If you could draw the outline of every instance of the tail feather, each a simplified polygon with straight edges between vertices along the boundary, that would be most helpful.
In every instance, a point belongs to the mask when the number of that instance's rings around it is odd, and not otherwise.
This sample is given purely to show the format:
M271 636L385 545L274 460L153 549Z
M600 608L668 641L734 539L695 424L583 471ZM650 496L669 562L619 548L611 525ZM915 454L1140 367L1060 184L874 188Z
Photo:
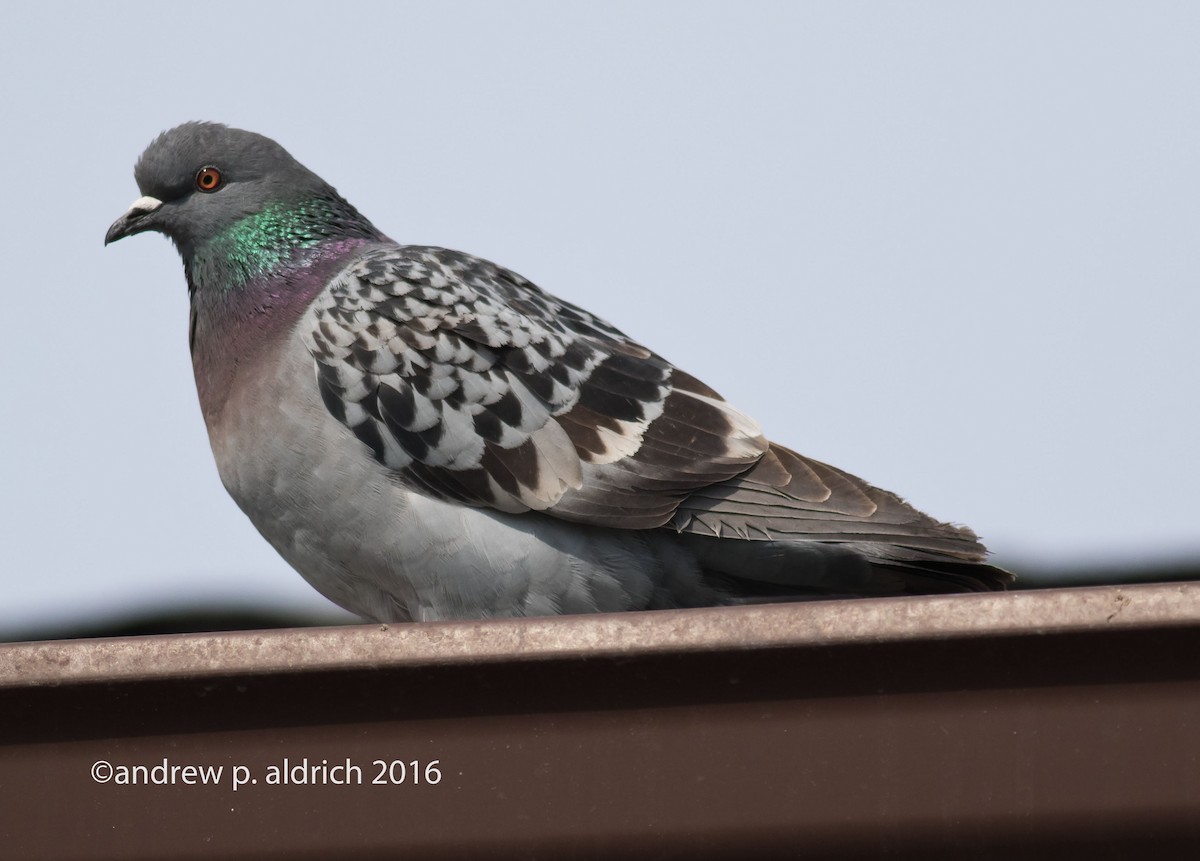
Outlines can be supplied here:
M807 540L789 541L752 541L696 535L680 535L675 537L696 558L703 573L729 603L799 600L836 597L872 597L1004 590L1014 577L1009 572L984 562L972 562L923 550L865 542L839 543Z

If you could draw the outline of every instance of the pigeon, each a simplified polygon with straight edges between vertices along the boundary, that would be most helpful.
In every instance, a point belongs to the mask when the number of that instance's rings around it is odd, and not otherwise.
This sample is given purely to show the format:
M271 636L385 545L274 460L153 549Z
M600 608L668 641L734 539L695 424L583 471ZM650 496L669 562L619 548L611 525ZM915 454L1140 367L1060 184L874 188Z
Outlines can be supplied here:
M987 552L971 529L938 521L857 477L768 440L757 423L708 386L603 320L488 260L444 248L400 244L388 238L328 184L268 137L214 123L189 122L160 134L143 152L133 172L142 196L108 229L104 244L150 230L171 237L182 259L190 301L189 340L199 401L222 484L269 543L322 595L367 620L386 622L481 619L1004 589L1012 575L986 561Z

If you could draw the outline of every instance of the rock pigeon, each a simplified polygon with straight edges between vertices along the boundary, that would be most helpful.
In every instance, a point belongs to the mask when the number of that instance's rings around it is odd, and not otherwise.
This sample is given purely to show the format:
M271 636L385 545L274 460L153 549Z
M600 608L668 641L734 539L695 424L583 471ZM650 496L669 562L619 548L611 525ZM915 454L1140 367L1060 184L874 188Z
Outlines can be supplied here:
M370 621L416 621L639 610L813 599L1002 589L1012 575L985 562L986 550L969 529L935 521L887 491L766 439L758 424L710 388L606 322L493 262L449 249L398 244L387 237L330 186L268 137L214 123L189 122L163 133L141 154L134 171L141 197L108 230L105 243L150 230L170 236L182 258L190 300L190 345L199 400L221 479L233 498L273 547L323 595Z

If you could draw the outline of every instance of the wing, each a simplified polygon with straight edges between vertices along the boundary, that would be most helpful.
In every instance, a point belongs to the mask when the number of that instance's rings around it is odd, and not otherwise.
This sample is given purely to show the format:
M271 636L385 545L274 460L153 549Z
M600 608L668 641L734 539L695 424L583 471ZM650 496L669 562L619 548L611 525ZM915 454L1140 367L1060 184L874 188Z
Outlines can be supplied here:
M667 524L688 492L740 475L760 460L769 447L756 423L724 402L716 393L601 320L542 291L518 275L479 258L443 249L403 246L373 250L344 272L318 301L308 346L316 360L317 382L327 407L402 481L440 498L512 512L540 510L568 520L626 528L649 528Z
M520 276L484 260L445 249L401 246L370 251L337 279L318 301L309 347L316 360L317 382L329 411L349 427L400 480L435 497L512 512L535 510L587 524L639 529L664 526L691 535L785 544L799 539L845 545L883 565L945 570L953 578L960 567L975 568L987 553L970 530L941 523L861 479L767 441L756 423L706 386L588 312L550 296ZM967 578L991 577L972 570Z

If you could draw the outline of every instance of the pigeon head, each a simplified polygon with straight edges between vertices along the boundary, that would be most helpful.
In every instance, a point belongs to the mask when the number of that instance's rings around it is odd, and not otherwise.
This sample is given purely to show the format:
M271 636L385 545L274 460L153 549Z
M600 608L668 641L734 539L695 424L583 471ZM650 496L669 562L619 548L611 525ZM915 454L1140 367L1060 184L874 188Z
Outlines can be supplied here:
M227 283L266 274L294 259L296 251L347 238L381 239L379 232L329 185L294 159L282 146L265 136L215 123L188 122L163 133L149 145L136 164L134 176L142 196L108 230L104 244L138 233L156 231L173 239L191 276L209 272Z

